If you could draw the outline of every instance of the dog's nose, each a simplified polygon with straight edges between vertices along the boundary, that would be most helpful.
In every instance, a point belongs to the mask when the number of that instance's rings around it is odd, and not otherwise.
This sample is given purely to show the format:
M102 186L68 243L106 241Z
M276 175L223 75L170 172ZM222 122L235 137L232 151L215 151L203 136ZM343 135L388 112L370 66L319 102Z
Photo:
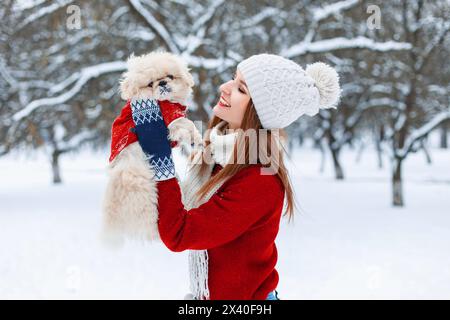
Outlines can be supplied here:
M159 86L163 86L167 85L167 81L164 80L159 82Z

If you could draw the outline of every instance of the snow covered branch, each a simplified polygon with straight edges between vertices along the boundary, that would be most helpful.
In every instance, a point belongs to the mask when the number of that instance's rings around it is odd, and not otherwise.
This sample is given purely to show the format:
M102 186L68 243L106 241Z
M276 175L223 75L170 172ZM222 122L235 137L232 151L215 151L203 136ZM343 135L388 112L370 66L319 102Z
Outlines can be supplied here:
M69 4L74 2L74 0L57 0L59 1L54 1L51 5L41 8L32 14L30 15L19 24L17 28L19 30L23 28L29 24L43 17L53 13L61 8L66 6Z
M0 56L0 74L10 86L14 88L18 86L18 82L10 73L7 69L7 67L2 58Z
M378 51L382 52L389 51L408 50L412 48L411 44L402 42L389 41L385 42L377 42L372 39L361 36L353 38L347 38L339 37L331 39L315 41L316 42L304 42L294 45L289 48L282 50L281 54L287 58L291 58L309 53L318 53L346 49L368 49L374 51Z
M183 49L182 50L186 57L196 50L200 46L205 43L204 38L208 24L212 21L217 10L225 1L223 0L214 0L210 7L208 7L202 15L196 21L190 31L188 35L180 38L178 42Z
M326 39L313 41L317 31L319 23L324 20L333 15L337 15L356 6L361 1L357 0L344 0L326 6L321 8L314 8L311 12L313 18L305 37L303 41L282 50L280 54L290 59L291 58L309 53L320 53L346 49L367 49L380 52L402 50L408 50L412 48L411 44L402 42L389 41L383 42L377 42L370 38L362 36L351 38L337 37L330 39Z
M377 98L371 99L369 101L361 103L359 106L359 109L365 111L372 108L377 107L390 107L395 109L404 110L405 106L406 106L404 102L393 99L389 97L385 97L381 98Z
M70 138L69 140L65 141L59 141L58 144L58 150L61 152L68 152L73 150L81 146L81 144L85 143L85 142L94 140L97 137L95 133L86 129L85 129Z
M189 65L193 67L214 70L224 70L235 65L236 61L230 58L220 58L216 59L210 58L206 58L199 56L194 56L187 53L182 53L182 57L186 60Z
M173 38L163 24L162 24L154 17L150 11L145 8L139 0L129 0L131 4L136 10L146 21L151 28L160 36L161 40L165 42L171 52L176 54L181 53L179 49Z
M406 157L408 153L412 150L413 147L416 142L422 139L426 136L433 130L444 122L450 120L450 109L445 111L441 112L436 115L427 123L421 127L413 131L407 139L405 143L404 147L396 152L396 156L402 159Z
M450 32L450 22L445 22L441 28L432 40L428 42L422 53L419 57L418 60L415 65L415 69L416 69L418 73L425 65L431 55L436 49L445 39L446 35Z
M205 13L196 21L192 27L192 33L195 33L201 28L205 25L213 18L216 11L224 2L225 4L225 0L214 0L209 6Z
M316 8L312 11L314 22L318 22L327 18L332 15L334 15L340 13L345 10L347 10L355 6L359 3L359 0L343 0L345 1L340 1L326 6L322 8Z
M77 78L77 80L72 88L68 91L56 97L45 98L32 101L23 109L13 115L13 120L18 121L22 119L41 106L47 106L61 104L69 100L79 92L87 82L104 74L123 71L126 69L126 63L122 61L117 61L113 62L109 62L87 67L78 72L61 82L63 84L70 82ZM59 91L61 88L57 88L52 91Z
M255 26L259 24L267 18L279 15L283 15L285 13L277 8L271 7L267 7L263 9L258 13L248 18L243 21L242 22L239 27L242 28L250 28Z
M5 80L15 92L18 91L22 91L26 90L30 88L34 88L49 89L53 84L47 81L43 80L18 81L12 76L3 60L3 59L0 58L0 76L4 78Z
M13 5L13 11L18 12L18 11L22 11L27 9L31 9L35 7L40 5L46 1L47 0L29 0L27 1L15 1Z

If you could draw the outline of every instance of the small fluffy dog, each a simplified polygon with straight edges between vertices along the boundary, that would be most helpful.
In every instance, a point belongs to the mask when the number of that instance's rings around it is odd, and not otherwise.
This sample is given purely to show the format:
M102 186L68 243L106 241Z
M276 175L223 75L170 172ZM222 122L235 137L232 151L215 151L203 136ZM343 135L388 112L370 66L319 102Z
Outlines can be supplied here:
M156 51L145 55L139 56L132 55L127 61L127 69L120 82L121 97L127 102L120 115L113 123L111 153L109 168L109 179L103 205L103 238L110 244L120 244L125 236L146 240L155 240L159 239L157 223L158 218L157 205L157 189L149 163L137 140L136 135L130 130L133 125L130 106L130 100L147 99L154 99L158 100L163 117L168 129L172 147L178 144L198 147L202 145L202 137L192 122L186 118L186 103L192 92L194 81L185 62L179 56L166 52Z

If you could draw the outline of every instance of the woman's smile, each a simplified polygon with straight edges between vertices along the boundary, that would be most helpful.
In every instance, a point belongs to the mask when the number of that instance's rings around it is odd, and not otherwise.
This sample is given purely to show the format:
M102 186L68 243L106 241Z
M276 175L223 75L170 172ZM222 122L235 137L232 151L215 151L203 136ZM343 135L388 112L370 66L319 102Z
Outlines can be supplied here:
M224 107L230 108L231 107L229 103L227 103L223 96L221 96L218 103L219 106Z

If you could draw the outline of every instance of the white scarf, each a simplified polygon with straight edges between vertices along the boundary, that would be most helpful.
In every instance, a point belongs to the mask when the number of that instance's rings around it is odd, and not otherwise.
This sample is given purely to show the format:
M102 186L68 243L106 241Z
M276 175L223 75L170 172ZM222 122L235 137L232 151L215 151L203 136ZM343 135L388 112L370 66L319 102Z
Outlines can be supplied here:
M186 177L181 184L183 203L186 209L189 210L198 207L209 200L225 181L220 182L211 189L205 197L198 201L195 196L196 191L210 178L214 164L210 164L206 173L202 176L198 174L199 165L191 165L188 169ZM189 250L189 257L190 289L193 295L193 298L198 300L210 298L208 284L208 254L207 250ZM222 166L226 164L230 158L238 132L224 135L222 130L223 126L226 122L222 121L210 131L211 151L214 161ZM193 163L198 163L198 158L203 153L199 152L194 155Z
M223 126L227 123L223 121L211 129L210 135L211 149L212 156L215 162L219 164L223 167L227 164L232 154L238 133L239 132L235 132L227 134L223 134Z

